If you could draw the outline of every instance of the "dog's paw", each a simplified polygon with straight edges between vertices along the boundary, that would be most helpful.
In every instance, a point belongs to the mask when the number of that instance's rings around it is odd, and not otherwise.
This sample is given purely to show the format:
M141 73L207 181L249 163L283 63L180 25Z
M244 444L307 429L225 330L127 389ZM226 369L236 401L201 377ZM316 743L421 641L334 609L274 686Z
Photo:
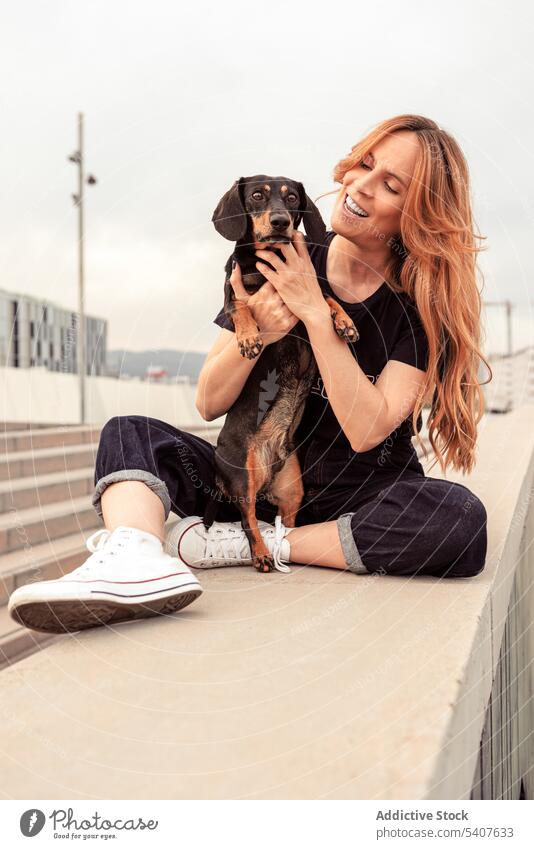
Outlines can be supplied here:
M259 355L263 347L263 341L260 335L254 335L254 336L238 338L238 343L241 355L249 359L254 359Z
M274 570L274 562L271 556L264 556L258 555L253 558L253 564L257 571L263 573L267 573Z
M359 333L355 325L349 317L342 313L332 311L331 314L333 321L334 327L337 333L344 341L351 342L356 342L359 338Z

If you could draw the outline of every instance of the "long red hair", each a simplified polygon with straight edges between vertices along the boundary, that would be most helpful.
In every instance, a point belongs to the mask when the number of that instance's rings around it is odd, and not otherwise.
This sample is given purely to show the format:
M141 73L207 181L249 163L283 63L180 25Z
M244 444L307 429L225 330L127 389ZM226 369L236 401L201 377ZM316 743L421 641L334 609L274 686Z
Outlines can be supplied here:
M478 376L480 365L484 363L492 377L491 368L481 352L481 297L477 282L477 254L482 249L476 242L485 238L475 232L471 203L468 165L460 147L453 137L431 120L418 115L400 115L381 123L352 148L350 153L338 163L334 171L335 182L341 182L346 172L360 162L375 145L388 135L403 130L413 131L419 139L419 153L401 217L401 231L393 245L391 258L386 271L386 280L395 291L404 291L415 303L428 339L429 357L426 383L413 411L413 431L424 403L433 391L428 420L429 439L443 473L449 465L463 472L471 471L475 462L477 427L485 408L484 394Z

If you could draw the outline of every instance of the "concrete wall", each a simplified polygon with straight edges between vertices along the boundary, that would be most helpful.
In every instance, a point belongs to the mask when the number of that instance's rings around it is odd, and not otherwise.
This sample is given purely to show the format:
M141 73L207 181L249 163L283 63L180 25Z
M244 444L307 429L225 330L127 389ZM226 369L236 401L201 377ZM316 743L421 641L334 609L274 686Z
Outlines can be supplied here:
M107 377L86 377L86 420L91 423L101 424L113 415L139 414L161 419L183 427L205 424L195 407L196 385L164 385L138 380L119 380ZM77 375L51 372L44 368L21 369L5 367L0 369L0 421L46 423L79 423L79 381Z

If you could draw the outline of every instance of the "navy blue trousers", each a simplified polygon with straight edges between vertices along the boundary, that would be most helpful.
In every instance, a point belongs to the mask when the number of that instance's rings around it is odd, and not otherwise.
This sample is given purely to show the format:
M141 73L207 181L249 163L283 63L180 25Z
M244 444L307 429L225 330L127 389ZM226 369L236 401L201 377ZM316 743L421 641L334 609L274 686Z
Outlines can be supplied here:
M320 460L322 486L317 486L317 446L307 445L299 453L305 496L296 518L296 526L336 520L348 570L358 573L379 573L401 575L422 574L443 577L468 577L476 575L484 568L487 548L487 515L482 501L462 484L424 476L411 471L401 475L392 483L388 476L382 489L376 475L372 486L351 486L350 463L345 460ZM215 487L214 446L201 437L154 418L133 415L110 418L102 430L96 460L93 505L101 517L100 497L108 485L125 480L141 480L161 498L166 518L171 510L180 516L203 515L211 492ZM238 521L242 517L236 504L227 499L221 499L217 521ZM273 523L278 508L259 495L255 512L259 519Z

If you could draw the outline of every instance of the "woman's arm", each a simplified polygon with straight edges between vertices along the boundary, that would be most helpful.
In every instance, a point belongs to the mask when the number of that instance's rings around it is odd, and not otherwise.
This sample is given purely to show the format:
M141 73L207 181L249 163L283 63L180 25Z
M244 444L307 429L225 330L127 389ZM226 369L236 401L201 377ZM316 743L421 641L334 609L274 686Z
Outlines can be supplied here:
M382 371L375 386L371 383L348 349L347 344L339 338L329 315L306 323L309 338L323 381L330 405L353 450L360 452L369 451L385 439L412 413L418 396L422 390L425 382L425 372L410 365L393 360L389 361Z
M197 409L204 420L211 421L225 414L239 396L244 385L258 358L250 360L241 355L235 333L224 328L206 358L199 375L195 402Z
M340 339L334 329L329 308L322 293L302 235L296 232L292 245L285 245L281 248L285 262L276 257L270 258L261 250L256 252L259 259L268 259L274 270L259 260L257 267L263 273L295 315L304 323L331 407L346 437L355 451L361 452L370 450L384 440L412 411L425 382L425 372L407 364L391 360L384 368L376 385L372 384L348 349L346 342Z
M261 353L254 359L249 360L241 355L234 332L224 329L207 356L200 373L197 386L196 407L202 417L207 421L211 421L225 414L238 398ZM248 304L260 330L264 348L285 336L299 321L286 306L272 285L266 282L257 293L251 296L244 289L240 270L237 264L230 278L236 297Z

